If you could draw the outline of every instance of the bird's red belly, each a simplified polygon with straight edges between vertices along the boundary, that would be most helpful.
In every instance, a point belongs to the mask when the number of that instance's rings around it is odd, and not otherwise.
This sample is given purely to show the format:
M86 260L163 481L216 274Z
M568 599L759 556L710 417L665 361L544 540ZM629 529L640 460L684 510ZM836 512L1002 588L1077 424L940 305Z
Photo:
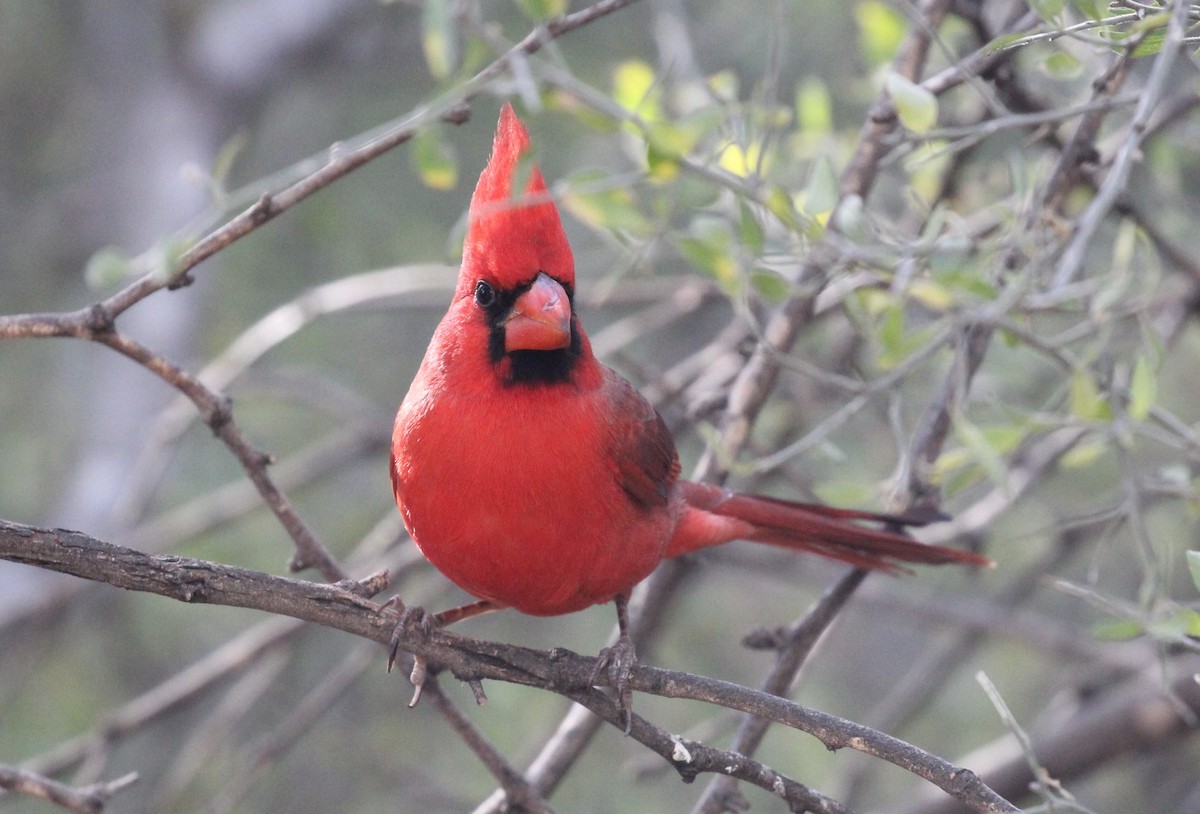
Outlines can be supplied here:
M490 435L455 449L441 448L441 440L454 435L410 427L397 435L396 496L410 534L430 562L461 588L475 596L534 615L565 614L608 601L633 587L658 566L675 523L668 508L636 506L623 491L599 438L559 433L554 426L523 420L524 437L521 446L494 442L505 435L504 420L492 417ZM425 424L436 417L424 415Z

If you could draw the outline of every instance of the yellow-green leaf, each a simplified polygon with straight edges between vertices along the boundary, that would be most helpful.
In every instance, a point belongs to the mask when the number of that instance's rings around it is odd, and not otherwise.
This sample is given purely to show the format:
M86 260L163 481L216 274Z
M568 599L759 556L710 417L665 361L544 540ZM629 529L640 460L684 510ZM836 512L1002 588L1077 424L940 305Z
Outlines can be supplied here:
M1060 467L1067 470L1088 468L1109 451L1109 446L1104 441L1094 438L1076 444L1063 455L1059 461Z
M120 283L133 272L131 261L127 254L117 247L110 246L101 249L94 253L87 261L84 271L84 278L87 285L92 288L99 289L114 287Z
M798 87L796 97L796 111L797 121L802 132L826 133L831 131L833 126L832 102L827 85L818 78L811 78L803 81Z
M922 278L913 281L908 288L909 295L915 300L932 311L943 312L949 310L954 304L954 298L950 290L932 279Z
M858 4L855 9L855 18L859 28L861 49L869 64L875 66L890 60L896 51L906 32L907 24L906 18L889 4L875 0L867 0Z
M960 412L952 413L952 421L956 437L970 453L986 474L988 478L995 486L1003 488L1007 480L1007 466L998 450L990 443L986 435Z
M1092 633L1095 638L1101 641L1124 641L1136 638L1144 634L1145 630L1144 626L1136 621L1124 619L1115 619L1098 622L1092 626Z
M1186 554L1187 563L1189 571L1198 592L1200 592L1200 551L1188 551Z
M616 232L629 232L643 235L646 230L646 219L638 208L636 199L629 187L613 187L606 184L603 174L596 171L586 171L572 176L563 197L563 204L574 216L587 223Z
M1071 4L1080 12L1085 16L1092 20L1099 20L1107 16L1108 4L1105 0L1071 0Z
M1135 363L1130 383L1128 413L1131 418L1137 421L1141 421L1145 419L1156 402L1157 390L1156 374L1146 356L1139 356Z
M534 20L540 21L559 17L565 13L568 5L567 0L517 0L518 5L527 16Z
M1097 388L1095 383L1085 370L1079 369L1072 376L1069 388L1069 399L1072 412L1079 418L1089 421L1106 421L1112 419L1111 408L1107 401Z
M1162 639L1173 639L1185 636L1191 637L1200 636L1200 614L1188 608L1180 608L1169 616L1152 622L1149 628L1149 632L1156 637Z
M825 215L832 211L838 202L839 182L833 163L828 157L820 156L814 163L804 192L802 210L806 214L812 216Z
M743 178L748 176L759 169L759 160L761 156L761 147L756 144L752 144L745 148L735 143L730 143L724 148L718 161L719 166L726 171Z
M899 74L891 71L885 79L885 86L892 100L901 123L909 130L918 134L926 133L936 125L938 114L938 101L933 93Z
M427 66L434 77L438 79L446 79L457 67L460 51L457 30L455 26L451 0L424 0L422 8L422 46Z
M1030 5L1035 12L1046 21L1051 22L1061 14L1065 7L1065 0L1030 0Z
M776 272L767 269L757 268L751 273L750 282L757 293L766 301L773 304L781 303L787 298L790 289L787 281Z
M440 138L439 133L432 127L419 132L413 140L410 153L412 164L423 184L432 189L444 190L453 189L457 182L457 164L454 152L450 144Z
M1046 75L1054 79L1065 80L1076 78L1082 74L1084 66L1076 57L1064 51L1058 51L1051 54L1042 61L1041 68Z
M655 87L656 79L652 67L646 62L639 60L627 60L618 65L614 74L614 99L623 107L648 122L661 118L661 113L652 92Z

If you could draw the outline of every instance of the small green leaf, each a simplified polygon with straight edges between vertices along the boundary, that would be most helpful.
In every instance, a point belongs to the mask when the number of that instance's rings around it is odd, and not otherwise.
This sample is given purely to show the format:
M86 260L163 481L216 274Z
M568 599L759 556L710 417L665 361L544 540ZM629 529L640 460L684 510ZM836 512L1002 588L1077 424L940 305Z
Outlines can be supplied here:
M970 453L986 474L989 480L998 488L1004 488L1007 481L1008 469L1000 453L978 426L971 422L961 412L957 411L951 415L956 437Z
M710 75L706 80L706 84L710 92L719 100L726 103L734 103L738 100L739 84L737 74L730 70L725 70Z
M1108 8L1108 2L1105 0L1071 0L1071 4L1082 14L1092 20L1098 21L1107 16Z
M892 100L899 118L904 127L917 134L926 133L936 125L938 114L938 101L934 94L897 73L891 71L885 79L885 86Z
M861 49L869 64L873 66L880 65L890 60L895 53L907 30L907 19L890 5L876 0L867 0L858 4L855 9L855 18L859 28Z
M566 186L563 203L574 216L586 223L615 232L627 232L643 235L646 231L646 221L630 188L626 186L616 187L609 185L604 175L597 171L586 171L572 176Z
M1053 22L1063 11L1067 0L1030 0L1030 5L1034 11L1044 20L1048 22Z
M1187 551L1186 554L1187 563L1191 577L1198 592L1200 592L1200 551Z
M457 30L454 24L453 2L449 0L424 0L422 7L422 46L427 66L435 79L445 79L454 71L458 64L460 49Z
M543 21L561 16L566 12L568 4L566 0L517 0L517 4L526 15L536 21Z
M662 181L672 180L679 174L681 161L693 148L700 134L698 127L690 127L666 120L651 122L647 132L647 164L651 175L655 180Z
M1048 76L1054 79L1065 80L1074 79L1082 74L1084 66L1076 57L1064 51L1056 51L1041 62L1042 71Z
M750 281L753 288L764 300L772 304L778 304L787 299L790 289L788 282L776 272L761 268L757 268L751 273Z
M432 189L444 190L453 189L457 182L457 164L454 152L450 144L443 140L435 129L427 128L416 135L413 140L410 153L412 164L423 184Z
M763 252L765 238L763 228L759 222L755 212L743 199L739 199L739 210L738 233L740 242L744 245L756 256Z
M1085 370L1080 369L1075 371L1071 379L1069 390L1069 399L1072 412L1078 417L1087 421L1106 421L1112 419L1111 407L1092 379Z
M1157 638L1167 640L1182 637L1200 636L1200 614L1188 608L1180 608L1166 618L1155 620L1149 627L1149 632Z
M680 251L692 264L712 277L728 295L736 295L740 293L743 281L739 277L737 265L731 255L732 235L727 222L714 218L697 218L691 229L692 235L680 237L677 244Z
M764 202L768 210L784 225L790 228L797 228L797 212L793 205L792 198L783 187L777 185L769 188L764 197Z
M833 126L832 102L827 85L819 78L809 78L800 83L796 95L796 116L799 127L802 132L829 133Z
M1109 445L1100 439L1094 438L1078 443L1069 449L1059 460L1059 466L1066 470L1089 468L1098 460L1109 451Z
M1092 626L1092 635L1099 641L1126 641L1139 637L1146 632L1144 626L1136 621L1124 619L1115 619L1098 622Z
M618 104L648 122L655 121L663 117L653 93L657 81L652 67L646 62L639 60L627 60L618 65L614 74L613 95Z
M1156 400L1157 392L1157 385L1156 374L1147 358L1139 355L1134 367L1130 383L1128 413L1131 418L1137 421L1142 421L1147 417Z
M759 159L761 155L760 145L752 144L745 148L735 143L730 143L722 151L717 164L728 172L744 179L759 169Z
M802 211L809 216L824 215L832 211L838 202L839 190L839 181L832 162L828 157L820 156L814 163L804 192Z
M102 289L116 286L133 273L131 259L121 249L111 246L101 249L94 253L87 261L84 271L84 278L87 285L94 289Z

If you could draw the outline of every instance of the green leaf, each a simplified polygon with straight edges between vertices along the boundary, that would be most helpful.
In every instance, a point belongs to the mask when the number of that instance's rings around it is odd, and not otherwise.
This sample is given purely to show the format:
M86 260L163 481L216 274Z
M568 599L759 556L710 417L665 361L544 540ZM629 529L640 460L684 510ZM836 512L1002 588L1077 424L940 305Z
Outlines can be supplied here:
M710 75L706 80L706 84L710 92L720 101L731 104L737 102L739 93L739 81L736 73L731 70L725 70Z
M410 154L412 164L423 184L432 189L445 190L454 188L457 182L457 163L454 152L450 144L442 139L438 131L432 127L419 132L413 139Z
M1042 61L1041 68L1046 75L1054 79L1064 80L1073 79L1081 75L1084 69L1083 64L1074 56L1064 51L1056 51Z
M974 459L981 467L991 482L998 488L1004 488L1007 481L1008 469L1000 453L978 426L971 422L959 410L952 413L952 421L956 437L971 454Z
M1067 0L1030 0L1030 6L1042 19L1048 22L1053 22L1063 11Z
M639 60L628 60L619 64L614 72L613 95L618 104L648 122L655 121L662 118L660 109L653 93L656 83L656 78L652 67L646 62Z
M1089 19L1098 21L1107 16L1108 10L1108 2L1105 0L1071 0L1071 5L1075 7L1078 11Z
M1144 356L1139 355L1134 367L1130 383L1128 413L1131 418L1137 421L1142 421L1147 417L1156 400L1157 392L1157 386L1156 373L1148 359Z
M1154 621L1149 627L1149 632L1157 638L1164 639L1176 639L1180 637L1191 637L1200 636L1200 614L1188 608L1180 608L1168 617Z
M904 127L917 134L926 133L936 125L938 114L938 101L934 94L897 73L891 71L885 79L885 86L892 100L899 118Z
M838 202L839 190L839 180L832 161L826 155L815 159L803 196L802 212L810 216L820 216L831 212Z
M766 301L772 304L778 304L787 299L790 289L788 282L778 273L767 269L757 268L751 273L750 282L755 291Z
M864 56L870 65L874 66L883 64L891 59L895 53L906 32L907 22L905 17L888 4L874 0L867 0L858 4L855 9L855 18L860 32L860 44Z
M84 271L84 278L87 285L94 289L102 289L116 286L132 274L132 262L126 253L117 247L109 246L101 249L94 253L87 261Z
M1074 371L1069 386L1069 399L1072 412L1078 417L1087 421L1106 421L1112 418L1111 407L1092 379L1084 369Z
M683 256L698 268L711 276L727 294L738 295L743 283L738 274L738 267L731 254L732 236L728 224L724 221L713 218L698 218L692 225L692 234L679 238L677 245Z
M536 21L543 21L561 16L566 12L568 4L566 0L517 0L517 4L526 15Z
M824 82L818 78L809 78L799 84L796 95L796 116L799 127L802 132L829 133L833 129L832 102L828 88Z
M797 212L793 205L792 198L783 187L776 185L769 188L765 194L764 202L768 210L784 225L790 228L797 228Z
M1144 626L1138 622L1126 619L1115 619L1098 622L1092 626L1092 634L1098 641L1126 641L1139 637L1146 632Z
M452 0L424 0L422 8L422 46L427 66L432 76L440 80L448 77L457 67L461 49L455 25Z
M672 180L679 174L681 161L692 149L701 134L698 126L687 126L666 120L651 122L647 132L647 163L650 174L655 180L663 181Z
M604 174L598 171L586 171L570 176L562 202L572 214L583 222L616 232L628 232L641 235L646 233L646 219L638 208L636 199L629 186L612 187Z
M744 199L739 199L739 210L738 233L740 242L745 246L756 256L763 252L765 238L763 229L757 218L755 211L748 205Z
M1187 565L1197 591L1200 592L1200 551L1186 551Z
M1073 445L1059 460L1059 466L1066 470L1089 468L1098 460L1110 450L1109 445L1102 439L1093 438Z

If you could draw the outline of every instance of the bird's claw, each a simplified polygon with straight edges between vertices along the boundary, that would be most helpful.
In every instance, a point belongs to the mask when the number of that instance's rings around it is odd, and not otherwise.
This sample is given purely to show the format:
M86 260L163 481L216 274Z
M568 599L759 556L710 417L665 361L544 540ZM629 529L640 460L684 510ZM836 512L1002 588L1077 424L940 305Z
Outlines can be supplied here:
M608 686L615 692L624 732L629 735L632 725L632 690L630 678L632 668L636 662L636 652L632 641L628 635L621 635L613 645L602 650L598 656L589 681L590 685L595 687Z
M399 618L391 633L387 671L391 671L396 662L402 642L411 631L419 630L423 636L431 633L437 625L436 617L417 606L405 606L399 597L394 597L386 602L384 607L398 607L400 611ZM414 654L414 665L409 677L414 689L414 693L408 705L412 709L419 702L427 673L427 661L424 657Z

